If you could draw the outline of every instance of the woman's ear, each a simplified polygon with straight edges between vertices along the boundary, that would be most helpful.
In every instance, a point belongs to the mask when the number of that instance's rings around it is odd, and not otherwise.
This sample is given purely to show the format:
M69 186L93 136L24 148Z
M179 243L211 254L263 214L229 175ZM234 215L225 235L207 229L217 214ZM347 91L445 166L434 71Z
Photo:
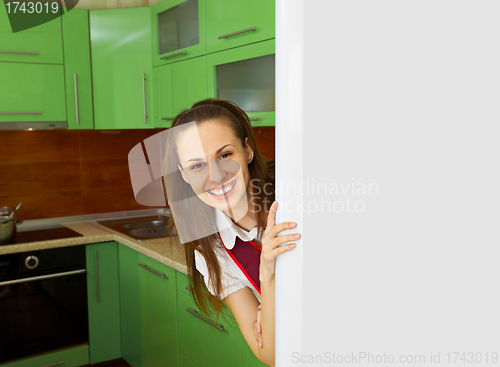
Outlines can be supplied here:
M186 176L184 171L182 167L179 164L178 167L181 173L182 177L185 182L189 184L189 183Z
M249 144L249 140L247 136L245 139L245 147L247 158L247 164L251 163L253 159L254 155L254 152L252 148Z

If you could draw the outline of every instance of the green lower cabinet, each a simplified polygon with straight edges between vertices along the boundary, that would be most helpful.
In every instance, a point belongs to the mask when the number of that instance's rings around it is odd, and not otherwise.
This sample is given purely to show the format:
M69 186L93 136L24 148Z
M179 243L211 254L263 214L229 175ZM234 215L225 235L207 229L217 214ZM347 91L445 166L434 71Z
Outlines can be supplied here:
M195 58L161 66L153 68L154 81L155 107L155 114L154 119L156 128L161 127L170 127L175 116L186 109L190 109L193 104L207 97L206 66L206 56Z
M90 363L93 364L115 359L121 357L120 306L118 259L118 244L115 242L101 243L86 245L87 281L89 324L89 333Z
M122 358L132 367L143 367L142 354L142 338L141 315L140 293L139 272L140 268L138 265L139 261L138 252L120 243L118 247L120 289L120 306L121 328L121 342Z
M181 353L180 352L178 356L179 358L179 367L199 367L196 364L186 357Z
M47 366L75 367L77 367L89 364L89 344L79 346L33 357L2 365L2 367L24 367Z
M137 266L139 266L140 296L143 367L174 366L178 366L177 339L176 285L176 271L173 269L139 252Z

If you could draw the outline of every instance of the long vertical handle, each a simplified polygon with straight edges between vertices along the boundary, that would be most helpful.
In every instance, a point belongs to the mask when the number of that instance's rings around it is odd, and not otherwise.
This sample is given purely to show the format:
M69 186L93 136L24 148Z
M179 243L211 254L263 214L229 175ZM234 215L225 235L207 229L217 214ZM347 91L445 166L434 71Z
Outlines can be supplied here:
M146 105L145 88L145 74L143 71L142 75L142 79L143 97L143 104L144 120L145 125L146 123L146 118L147 120L146 111Z
M79 124L79 120L78 103L77 85L77 75L78 74L74 73L74 82L75 96L75 100L76 118L76 123L77 125Z
M95 258L95 270L96 288L96 301L99 302L98 282L98 270L97 255L97 251L96 249L94 254Z

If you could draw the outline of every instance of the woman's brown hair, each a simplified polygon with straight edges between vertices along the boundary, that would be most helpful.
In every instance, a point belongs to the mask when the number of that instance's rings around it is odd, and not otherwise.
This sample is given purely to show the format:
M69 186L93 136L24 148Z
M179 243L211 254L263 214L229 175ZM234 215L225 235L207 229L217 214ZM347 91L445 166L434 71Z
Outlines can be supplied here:
M171 207L173 202L180 213L184 210L189 211L196 219L196 223L187 223L181 220L174 222L174 215L170 216L168 227L169 231L175 226L178 233L189 233L188 237L197 239L184 244L186 256L190 289L196 304L200 311L208 315L215 312L218 319L222 306L220 296L222 292L221 270L217 257L215 247L220 244L220 240L215 230L209 236L203 235L199 236L195 233L200 227L207 228L215 226L215 209L207 205L200 200L182 200L188 197L194 198L196 195L189 184L185 182L177 165L179 161L176 146L176 134L170 134L166 142L166 152L171 152L176 157L165 157L164 162L164 172L172 172L165 176L165 184L168 195L167 199ZM253 150L254 156L248 167L251 183L247 188L247 197L251 199L255 208L259 208L256 214L257 218L258 236L262 235L266 225L269 209L274 199L274 162L266 162L257 145L249 118L245 112L234 103L229 101L209 98L195 103L190 110L183 111L174 118L172 125L182 134L182 126L194 121L198 124L214 119L226 121L244 148L248 137L248 144ZM215 297L209 292L203 280L203 275L197 271L195 261L195 250L199 251L205 259L207 265L209 277L214 290Z

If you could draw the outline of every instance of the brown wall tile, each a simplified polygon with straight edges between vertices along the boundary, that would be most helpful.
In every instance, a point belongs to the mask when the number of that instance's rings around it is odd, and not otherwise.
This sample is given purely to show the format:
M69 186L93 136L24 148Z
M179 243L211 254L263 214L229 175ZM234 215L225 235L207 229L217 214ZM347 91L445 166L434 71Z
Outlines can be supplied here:
M266 161L275 159L275 127L254 127L253 132L257 142L258 147L261 152L265 157Z
M137 203L134 197L132 186L105 188L95 188L82 190L83 210L85 214L101 213L131 210L141 210L154 208L148 206L144 206Z
M131 180L129 170L128 160L126 156L125 158L108 159L103 159L81 160L81 171L82 189L99 188L111 188L116 187L131 186Z

